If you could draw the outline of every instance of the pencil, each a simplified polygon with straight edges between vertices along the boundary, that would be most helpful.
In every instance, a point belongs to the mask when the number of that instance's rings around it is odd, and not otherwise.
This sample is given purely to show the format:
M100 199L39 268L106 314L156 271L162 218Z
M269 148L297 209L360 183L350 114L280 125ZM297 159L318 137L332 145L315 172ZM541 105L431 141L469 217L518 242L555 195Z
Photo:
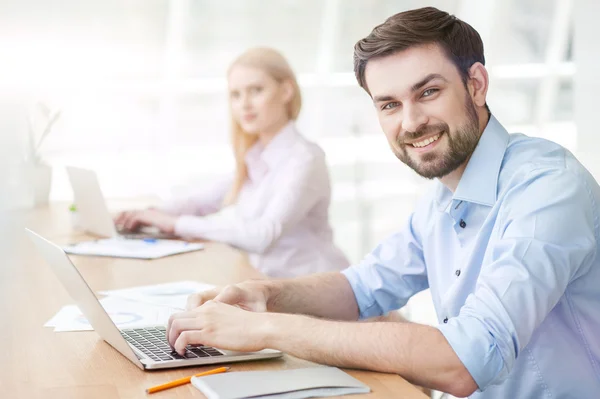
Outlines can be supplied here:
M190 376L179 379L163 384L159 385L146 389L146 393L150 394L174 387L186 384L191 382L191 377L199 377L204 376L221 373L228 371L231 367L222 367L203 372Z

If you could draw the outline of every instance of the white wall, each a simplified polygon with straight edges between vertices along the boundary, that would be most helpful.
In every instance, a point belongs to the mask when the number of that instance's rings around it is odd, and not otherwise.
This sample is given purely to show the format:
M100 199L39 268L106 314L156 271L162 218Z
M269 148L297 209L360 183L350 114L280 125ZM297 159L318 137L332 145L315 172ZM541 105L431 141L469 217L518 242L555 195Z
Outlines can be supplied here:
M574 48L577 71L575 77L575 118L577 130L578 149L576 153L578 157L592 173L596 179L600 181L600 114L599 109L600 103L599 99L600 91L600 44L598 40L598 17L600 13L600 2L596 0L577 0L575 4L575 35Z

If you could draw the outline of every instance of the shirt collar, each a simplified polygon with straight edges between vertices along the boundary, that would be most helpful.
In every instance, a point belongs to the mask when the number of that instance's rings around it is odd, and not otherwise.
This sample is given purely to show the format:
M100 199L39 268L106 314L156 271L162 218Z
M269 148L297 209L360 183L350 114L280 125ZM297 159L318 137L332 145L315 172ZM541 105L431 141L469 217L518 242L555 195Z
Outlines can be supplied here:
M269 170L274 169L281 160L287 157L292 146L297 142L298 134L294 122L291 121L281 129L270 141L264 148L259 141L249 149L245 157L245 160L250 176L252 176L254 170L261 170L266 167Z
M454 196L448 188L438 181L437 201L440 210L445 210L452 199L491 206L497 201L497 189L499 173L509 139L509 134L492 114L489 120L460 180Z

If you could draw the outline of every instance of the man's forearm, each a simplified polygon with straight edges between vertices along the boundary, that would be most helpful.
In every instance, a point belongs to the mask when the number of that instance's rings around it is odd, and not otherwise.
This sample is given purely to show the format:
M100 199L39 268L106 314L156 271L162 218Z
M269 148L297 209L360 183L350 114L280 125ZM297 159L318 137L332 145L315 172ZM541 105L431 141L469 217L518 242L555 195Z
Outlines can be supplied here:
M350 368L358 368L398 374L410 381L422 386L440 390L460 397L470 395L477 387L473 379L439 330L429 326L411 323L358 323L321 320L299 315L269 314L265 334L265 346L305 359L319 363Z
M323 273L305 277L291 279L273 280L265 282L268 292L267 310L272 312L304 314L324 318L340 320L358 320L358 306L350 284L344 275L338 272Z

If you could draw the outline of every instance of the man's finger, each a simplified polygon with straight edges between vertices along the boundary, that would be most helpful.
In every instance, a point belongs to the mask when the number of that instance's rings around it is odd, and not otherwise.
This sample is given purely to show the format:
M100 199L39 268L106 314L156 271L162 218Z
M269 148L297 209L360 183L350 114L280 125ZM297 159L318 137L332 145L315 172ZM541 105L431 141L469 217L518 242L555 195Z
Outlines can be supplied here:
M188 311L186 312L181 312L173 314L169 317L169 319L166 330L166 338L170 345L172 346L176 339L172 337L173 333L172 335L171 331L173 323L177 320L184 319L188 319L195 318L197 314L198 313Z
M224 288L214 299L215 301L224 303L226 304L235 305L243 301L245 294L243 290L238 287L234 285L229 285Z
M187 345L191 345L202 344L203 339L204 335L201 330L187 330L180 333L176 341L173 346L175 351L176 351L181 355L185 354L185 349Z
M218 288L213 289L189 295L187 299L186 306L186 310L192 310L202 305L207 301L213 299L217 296L220 291L221 290Z

